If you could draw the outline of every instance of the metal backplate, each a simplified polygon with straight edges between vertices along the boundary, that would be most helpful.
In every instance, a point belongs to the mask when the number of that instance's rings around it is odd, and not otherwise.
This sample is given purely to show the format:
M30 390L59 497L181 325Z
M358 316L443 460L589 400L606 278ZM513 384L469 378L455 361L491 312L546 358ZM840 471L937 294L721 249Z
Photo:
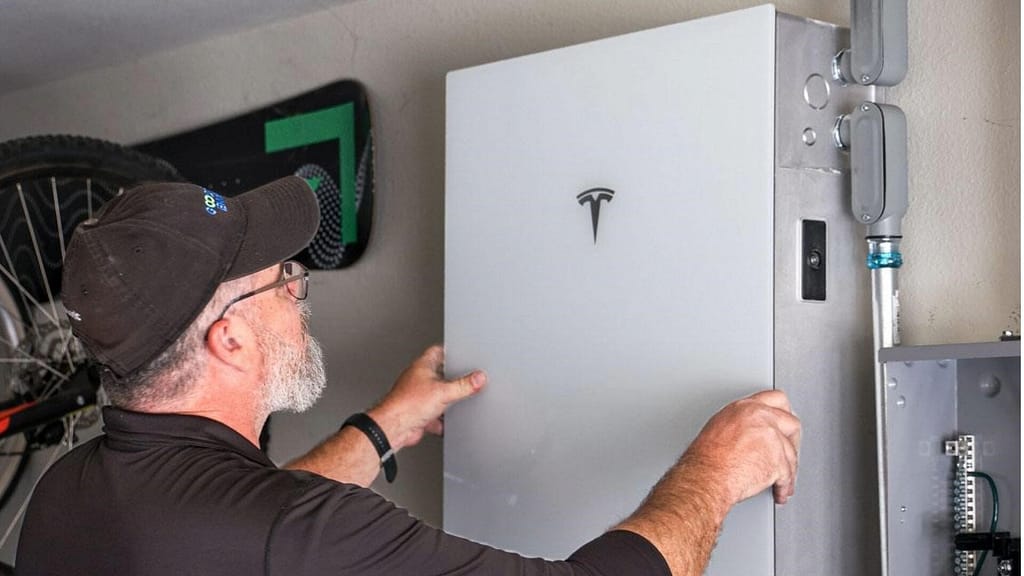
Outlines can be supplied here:
M952 483L954 476L955 458L945 455L945 440L956 440L956 363L947 360L886 363L886 412L888 523L888 573L897 576L952 574L953 560L952 531Z
M833 146L830 131L837 115L850 112L858 102L874 99L874 88L840 85L829 76L832 56L848 44L848 31L829 24L779 14L777 18L775 218L775 385L788 393L804 428L797 492L787 505L776 509L776 575L785 576L816 574L850 575L877 574L880 566L872 375L870 281L864 263L863 227L855 222L849 212L848 156ZM827 223L827 298L822 301L802 299L802 220L817 220Z

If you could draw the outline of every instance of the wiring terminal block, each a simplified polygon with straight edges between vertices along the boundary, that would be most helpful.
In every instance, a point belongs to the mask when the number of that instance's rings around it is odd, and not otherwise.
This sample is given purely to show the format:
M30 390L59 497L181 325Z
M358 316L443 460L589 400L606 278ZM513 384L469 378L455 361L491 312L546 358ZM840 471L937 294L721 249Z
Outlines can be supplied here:
M953 525L955 534L971 533L976 532L976 513L977 509L975 479L968 474L975 471L975 435L959 435L957 441L946 442L946 454L956 457L956 465L953 483ZM973 575L978 559L977 552L972 550L960 550L955 552L954 571L956 575Z

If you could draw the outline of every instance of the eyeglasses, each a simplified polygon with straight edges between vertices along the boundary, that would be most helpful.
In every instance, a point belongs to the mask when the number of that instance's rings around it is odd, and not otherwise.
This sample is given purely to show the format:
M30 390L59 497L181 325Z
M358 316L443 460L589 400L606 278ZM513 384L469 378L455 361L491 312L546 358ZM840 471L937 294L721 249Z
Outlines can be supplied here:
M285 286L291 296L300 301L304 300L308 293L308 281L309 271L302 265L295 261L286 261L281 264L282 278L275 282L257 289L247 292L231 300L225 307L218 319L222 319L230 307L240 301L267 291L272 290L281 286Z

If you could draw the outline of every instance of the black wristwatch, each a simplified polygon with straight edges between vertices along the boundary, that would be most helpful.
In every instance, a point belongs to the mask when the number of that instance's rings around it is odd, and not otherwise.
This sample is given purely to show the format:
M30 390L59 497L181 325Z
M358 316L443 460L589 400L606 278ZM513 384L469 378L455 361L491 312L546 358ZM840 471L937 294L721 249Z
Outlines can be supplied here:
M375 448L380 458L380 465L383 469L387 482L392 483L397 475L397 461L395 453L382 429L367 413L356 413L349 417L341 427L352 426L363 432L369 439Z

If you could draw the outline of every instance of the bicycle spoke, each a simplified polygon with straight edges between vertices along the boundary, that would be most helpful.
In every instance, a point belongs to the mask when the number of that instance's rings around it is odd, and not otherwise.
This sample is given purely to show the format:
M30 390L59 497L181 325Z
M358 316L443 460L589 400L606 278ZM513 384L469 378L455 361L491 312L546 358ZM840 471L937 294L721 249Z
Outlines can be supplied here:
M25 359L5 358L0 360L0 364L37 364L58 376L59 380L53 383L38 396L42 398L47 398L59 389L60 385L68 380L69 374L63 374L51 367L45 360L29 355L11 341L0 336L0 342L6 344L10 349L23 355ZM69 343L74 339L59 324L56 328L62 331L62 353L66 356L70 355ZM14 313L0 303L0 311L3 311L6 317L14 320L25 327L30 325L22 320L19 315ZM31 323L32 328L36 331L38 341L43 340L39 333L37 323ZM45 312L44 308L40 310Z
M34 357L17 347L14 343L9 341L0 335L0 343L4 343L11 348L11 350L25 357L25 359L32 361L61 379L62 383L68 381L70 374L63 374L52 367L44 360Z
M22 319L19 313L0 303L0 313L3 313L0 317L9 319L20 325L23 331L27 332L29 328L35 327L35 324L30 324Z
M13 274L7 267L0 265L0 271L19 291L19 293L23 299L23 305L29 310L28 301L30 301L42 315L54 325L59 326L60 324L55 317L49 315L41 303L37 300L24 288ZM37 323L31 323L35 329L37 337L41 339ZM6 248L0 239L0 244L6 256Z
M63 230L60 206L58 199L56 180L55 176L50 178L56 225L56 229L58 234L60 250L61 250L61 262L64 262L66 255L66 247Z
M57 186L55 176L50 178L56 224L61 254L62 267L66 257L66 244L64 236L63 229L60 205L57 193ZM69 345L73 337L70 329L66 330L61 330L61 348L66 358L70 359Z
M61 390L61 385L65 382L61 382L53 382L37 396L36 400L39 401L47 400Z
M55 320L59 317L51 288L42 259L42 255L28 209L21 183L15 184L18 191L29 232L35 252L39 271L43 281L49 303L53 314L54 324L59 327L61 325ZM74 364L69 354L65 349L65 356L69 366Z
M29 310L28 301L29 298L34 299L20 284L13 273L14 268L6 243L0 235L0 250L2 250L7 266L0 265L0 273L4 274L17 289L23 308ZM37 337L41 338L38 328L34 322L32 325Z

